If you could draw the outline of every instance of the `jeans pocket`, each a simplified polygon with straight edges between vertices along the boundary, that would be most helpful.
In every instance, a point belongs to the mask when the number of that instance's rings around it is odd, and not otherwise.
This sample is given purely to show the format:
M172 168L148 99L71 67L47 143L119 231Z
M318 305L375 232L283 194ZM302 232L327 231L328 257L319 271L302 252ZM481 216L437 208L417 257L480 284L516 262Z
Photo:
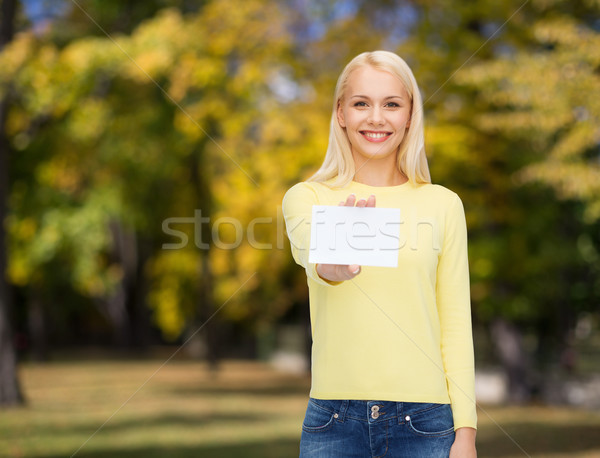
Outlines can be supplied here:
M334 421L336 417L336 411L329 405L327 401L321 402L318 400L313 400L312 398L309 400L302 428L306 432L323 432L329 430L334 425Z
M422 436L444 436L454 433L454 427L451 406L448 404L431 404L431 407L415 413L409 416L408 424L410 429L415 433Z

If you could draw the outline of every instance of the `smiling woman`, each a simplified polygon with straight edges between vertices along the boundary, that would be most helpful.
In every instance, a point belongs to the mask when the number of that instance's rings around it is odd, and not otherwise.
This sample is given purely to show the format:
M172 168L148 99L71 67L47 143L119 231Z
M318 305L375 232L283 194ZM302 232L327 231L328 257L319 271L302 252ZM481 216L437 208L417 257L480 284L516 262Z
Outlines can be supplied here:
M462 203L455 193L431 182L424 149L422 107L418 86L410 69L400 57L390 52L376 51L359 55L348 64L338 79L332 113L329 145L323 165L309 181L297 184L286 193L283 202L283 212L294 258L306 271L309 288L312 335L312 384L300 445L300 456L313 458L350 457L472 458L476 456L475 444L476 412L475 408L473 346L471 329L466 225ZM375 207L376 201L379 207L398 209L401 219L397 237L407 230L410 244L399 244L396 267L369 265L348 264L309 263L312 209L314 205Z
M395 54L383 51L364 53L355 58L345 67L338 80L335 91L330 127L329 143L323 164L309 181L323 182L333 179L332 186L345 186L353 180L361 182L360 173L365 179L371 170L379 170L391 175L385 180L389 183L400 184L406 179L415 184L431 182L424 146L423 114L421 97L417 83L408 65ZM380 144L375 148L365 150L366 155L361 154L363 142L356 142L359 137L372 143L385 143L385 148ZM389 156L383 161L371 161L385 156Z

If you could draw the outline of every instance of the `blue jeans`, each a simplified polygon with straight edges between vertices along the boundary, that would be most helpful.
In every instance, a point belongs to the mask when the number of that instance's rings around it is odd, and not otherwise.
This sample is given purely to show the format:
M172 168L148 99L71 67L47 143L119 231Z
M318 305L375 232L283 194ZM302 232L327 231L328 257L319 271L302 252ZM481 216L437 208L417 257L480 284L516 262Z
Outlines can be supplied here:
M372 458L380 457L393 458L447 458L455 437L451 407L447 404L381 401L335 400L323 400L310 398L302 428L300 451L300 458Z

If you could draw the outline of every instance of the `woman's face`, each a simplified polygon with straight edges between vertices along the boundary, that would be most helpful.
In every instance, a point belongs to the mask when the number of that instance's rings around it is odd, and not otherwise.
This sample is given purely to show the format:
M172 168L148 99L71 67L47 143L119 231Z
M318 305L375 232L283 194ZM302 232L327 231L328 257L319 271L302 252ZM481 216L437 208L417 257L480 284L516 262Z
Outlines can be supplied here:
M409 125L411 109L411 102L403 83L396 77L390 73L376 69L370 66L364 66L350 73L345 93L338 106L337 115L338 121L341 127L345 128L355 159L357 154L369 159L375 158L382 159L391 155L395 155Z

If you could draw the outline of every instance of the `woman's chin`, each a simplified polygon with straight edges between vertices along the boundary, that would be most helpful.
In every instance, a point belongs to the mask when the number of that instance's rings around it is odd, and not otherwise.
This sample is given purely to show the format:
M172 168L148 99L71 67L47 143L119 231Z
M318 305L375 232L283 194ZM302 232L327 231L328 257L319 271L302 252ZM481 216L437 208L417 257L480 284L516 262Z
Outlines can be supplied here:
M355 153L355 160L359 158L363 160L381 160L395 158L395 151L359 151Z

